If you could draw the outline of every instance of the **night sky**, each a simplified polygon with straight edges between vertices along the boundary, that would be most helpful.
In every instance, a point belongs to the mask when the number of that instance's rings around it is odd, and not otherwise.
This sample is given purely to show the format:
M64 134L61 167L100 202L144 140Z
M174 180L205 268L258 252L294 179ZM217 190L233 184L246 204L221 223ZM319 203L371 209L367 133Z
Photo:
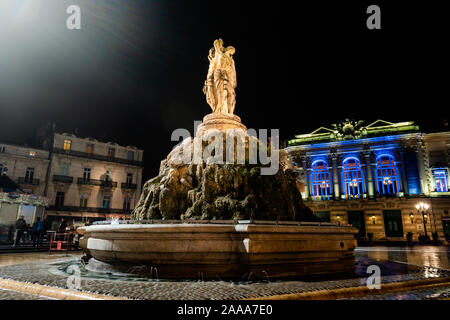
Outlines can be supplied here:
M215 39L221 37L225 44L236 47L235 61L238 79L236 113L248 128L279 128L283 140L347 118L363 119L369 121L380 118L390 121L415 121L425 130L439 130L448 114L449 101L448 44L448 12L429 1L420 3L393 1L312 1L308 4L301 1L193 1L113 0L103 1L81 0L1 0L0 15L0 140L23 144L36 128L52 121L70 133L77 128L80 136L91 136L103 141L114 141L123 145L134 145L145 150L145 179L156 175L161 161L176 143L169 140L172 130L185 127L193 132L193 122L211 111L201 91L208 67L207 53ZM381 6L381 30L368 30L366 26L366 9L371 3ZM68 15L65 11L70 3L81 6L81 30L68 30L65 25Z

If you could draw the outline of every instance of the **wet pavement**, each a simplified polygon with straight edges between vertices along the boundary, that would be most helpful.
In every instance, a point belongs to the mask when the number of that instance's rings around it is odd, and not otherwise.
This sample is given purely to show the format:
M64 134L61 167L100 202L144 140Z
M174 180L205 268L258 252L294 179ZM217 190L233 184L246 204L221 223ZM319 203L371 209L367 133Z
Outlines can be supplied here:
M0 267L2 266L15 265L27 263L40 263L38 262L44 263L52 261L61 259L65 260L71 257L82 257L82 252L76 252L68 254L62 253L57 253L49 254L46 252L44 253L20 253L0 254Z
M360 247L355 250L355 256L367 257L375 261L388 261L407 264L411 265L431 267L441 269L450 270L450 248L441 246L415 246L411 247Z
M408 266L418 266L423 267L425 278L431 278L436 277L436 272L441 270L446 271L450 271L450 248L441 246L413 246L411 247L360 247L355 250L355 255L357 258L364 259L366 258L377 263L386 261L395 262L390 266L397 266L401 265ZM444 287L436 287L400 292L387 293L378 295L370 295L362 297L352 298L360 300L425 300L450 299L450 286ZM395 272L395 270L384 270L381 267L381 272Z
M324 277L312 279L297 279L278 281L271 281L266 277L259 277L255 275L251 278L247 277L237 281L223 281L219 279L215 281L171 281L155 278L139 278L127 276L98 274L87 271L80 259L81 253L61 254L32 253L0 255L0 277L3 278L42 284L62 288L68 288L68 279L73 273L69 267L76 266L80 273L80 290L134 299L242 299L287 294L363 286L367 285L367 267L374 264L380 267L382 284L403 281L450 277L450 269L449 264L450 250L445 247L423 246L424 247L373 247L359 248L355 251L356 267L355 274L336 277ZM450 297L450 287L438 287L425 289L360 297L357 299L444 299ZM7 292L3 290L0 294L0 299L8 299L8 294L13 299L20 299L21 294L13 292ZM32 295L24 295L24 299L43 299Z
M450 286L443 288L442 287L421 289L419 290L414 290L403 292L398 292L388 293L377 295L370 295L361 297L346 299L341 300L441 300L445 299L446 300L450 299Z

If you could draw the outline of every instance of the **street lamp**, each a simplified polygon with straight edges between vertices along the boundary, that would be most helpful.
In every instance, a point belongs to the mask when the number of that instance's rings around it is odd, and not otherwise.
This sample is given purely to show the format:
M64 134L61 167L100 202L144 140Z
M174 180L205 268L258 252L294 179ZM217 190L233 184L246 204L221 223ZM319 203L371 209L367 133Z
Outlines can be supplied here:
M416 206L417 211L422 213L424 226L425 238L429 239L428 234L427 236L427 232L426 225L428 216L427 213L426 213L429 208L429 205L423 202L419 202L421 203L417 203Z

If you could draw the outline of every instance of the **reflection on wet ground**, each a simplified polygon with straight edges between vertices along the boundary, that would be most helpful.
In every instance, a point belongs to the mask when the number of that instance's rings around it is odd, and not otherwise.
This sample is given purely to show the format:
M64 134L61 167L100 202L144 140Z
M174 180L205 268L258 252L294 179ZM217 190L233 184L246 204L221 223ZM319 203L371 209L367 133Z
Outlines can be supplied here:
M406 273L413 272L414 268L422 267L423 278L432 278L439 277L442 272L450 271L450 248L439 246L415 246L413 247L360 247L355 250L355 256L358 262L358 269L357 273L362 274L367 268L367 266L374 263L380 266L382 275L393 274L401 275ZM427 288L402 292L387 293L378 295L370 295L363 297L354 298L354 299L373 300L417 300L440 299L450 299L450 286L445 287L439 287Z
M388 293L377 295L371 295L363 297L359 297L347 299L348 300L423 300L450 299L450 287L440 287L436 288L429 288L417 290L413 290L405 292L400 292Z
M375 261L388 261L412 265L442 269L450 271L450 248L439 246L416 246L412 247L358 247L355 251L355 257L366 257Z
M63 254L56 254L50 255L43 253L17 254L0 255L0 277L21 281L66 288L68 276L74 275L74 266L81 278L82 290L138 299L240 299L252 296L254 297L306 292L363 286L367 285L367 280L369 276L366 271L369 265L376 265L380 267L382 284L401 281L422 280L435 277L450 277L449 250L445 247L423 247L404 248L398 247L376 247L358 248L355 253L355 273L349 275L321 276L315 279L278 280L248 276L236 281L223 281L219 279L214 281L205 281L201 279L189 281L182 281L158 279L157 273L152 270L148 270L142 275L96 273L85 269L80 253L67 255ZM450 297L450 288L443 287L412 291L392 293L360 297L360 299L439 299ZM6 291L0 294L0 299L9 297L11 293Z
M67 255L59 253L49 255L48 253L20 253L4 254L0 254L0 266L17 265L15 264L32 263L42 262L44 263L55 260L62 259L81 257L81 252L72 253Z

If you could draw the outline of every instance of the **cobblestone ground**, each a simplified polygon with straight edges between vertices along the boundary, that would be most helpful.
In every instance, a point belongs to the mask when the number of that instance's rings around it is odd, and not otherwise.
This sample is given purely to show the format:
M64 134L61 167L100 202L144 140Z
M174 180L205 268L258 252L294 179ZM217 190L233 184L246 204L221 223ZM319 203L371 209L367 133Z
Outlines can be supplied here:
M0 300L50 300L47 298L30 294L21 293L9 290L1 289L0 290Z
M436 287L438 288L430 288L417 290L413 290L405 292L399 292L389 293L377 295L373 295L355 298L343 299L341 300L425 300L450 299L450 287L446 287L442 288Z
M241 299L311 291L352 287L366 285L367 274L365 272L368 265L375 264L379 265L382 273L381 283L386 283L411 280L419 280L440 277L450 277L450 271L435 268L372 260L368 257L359 255L357 259L357 269L356 274L350 277L335 279L277 281L245 282L210 281L160 281L144 279L132 279L120 278L112 280L97 277L91 274L82 274L80 291L95 292L107 295L119 296L134 299L187 299ZM62 270L70 264L79 264L79 257L68 257L57 262L45 260L14 265L7 265L0 268L0 277L63 288L67 288L69 275Z

